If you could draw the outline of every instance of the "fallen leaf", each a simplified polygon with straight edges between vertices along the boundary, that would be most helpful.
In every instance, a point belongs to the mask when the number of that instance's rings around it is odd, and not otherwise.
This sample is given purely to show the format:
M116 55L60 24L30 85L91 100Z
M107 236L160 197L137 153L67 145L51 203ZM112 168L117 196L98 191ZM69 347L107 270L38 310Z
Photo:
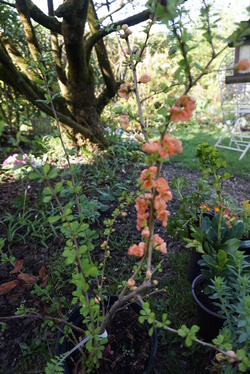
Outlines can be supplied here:
M0 295L3 295L7 293L17 286L19 282L17 281L19 280L15 280L13 281L9 281L11 282L4 283L0 285Z
M17 278L19 279L17 280L21 280L23 281L29 285L33 284L37 282L37 278L34 276L30 274L20 273L22 274L19 274Z
M40 270L39 271L39 278L43 280L43 279L46 275L46 270L45 266L42 266Z
M39 277L42 281L42 288L45 288L47 285L48 278L48 274L46 274L46 269L44 265L39 271Z
M18 272L22 269L23 265L23 261L19 259L16 259L15 266L13 270L13 273L17 273Z

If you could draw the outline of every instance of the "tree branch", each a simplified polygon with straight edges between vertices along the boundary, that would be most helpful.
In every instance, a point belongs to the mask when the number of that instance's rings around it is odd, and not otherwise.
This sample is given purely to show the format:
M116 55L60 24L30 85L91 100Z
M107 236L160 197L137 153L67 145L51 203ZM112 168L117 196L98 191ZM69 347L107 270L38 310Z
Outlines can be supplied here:
M54 118L53 112L50 105L36 100L45 100L44 92L35 86L33 82L29 80L27 76L18 71L8 55L4 49L3 45L0 45L0 80L10 85L15 91L19 92L24 95L30 102L50 116ZM72 118L70 113L67 108L65 100L61 97L54 99L54 105L56 109L59 120L66 125L72 128L77 132L79 132L86 137L91 138L92 134L90 130L80 125Z
M54 32L61 34L61 22L59 21L54 17L52 17L48 16L41 11L31 0L27 0L27 5L29 9L31 18L38 23L48 29ZM14 4L9 3L3 0L0 0L0 4L3 4L9 6L16 9L16 5Z
M107 88L106 93L109 99L115 96L117 91L117 87L113 73L109 62L109 58L102 38L95 44L95 48L99 64L105 84ZM98 23L98 19L97 15L95 11L94 5L92 0L90 0L88 15L88 22L92 35L100 30L100 26Z
M45 320L49 320L57 323L58 324L62 324L62 323L69 326L76 331L84 335L85 333L85 331L78 327L73 324L73 323L66 321L63 319L47 316L43 316L35 312L31 312L26 314L20 315L8 316L6 317L2 316L0 317L0 321L8 322L9 321L24 319L32 319Z
M9 6L15 8L15 4L12 4L2 0L0 0L0 4L8 5Z
M105 28L101 29L100 29L96 32L88 39L86 47L87 49L87 56L89 56L93 47L94 47L96 43L104 37L116 31L117 31L118 26L120 26L123 24L128 24L128 26L132 26L140 23L149 19L150 15L151 14L149 10L146 10L140 13L129 17L125 19L112 24Z
M33 26L30 19L30 15L29 8L28 8L26 0L16 0L16 8L19 14L22 24L24 32L28 45L29 50L34 61L38 62L38 55L41 55L41 52L38 41L35 34Z

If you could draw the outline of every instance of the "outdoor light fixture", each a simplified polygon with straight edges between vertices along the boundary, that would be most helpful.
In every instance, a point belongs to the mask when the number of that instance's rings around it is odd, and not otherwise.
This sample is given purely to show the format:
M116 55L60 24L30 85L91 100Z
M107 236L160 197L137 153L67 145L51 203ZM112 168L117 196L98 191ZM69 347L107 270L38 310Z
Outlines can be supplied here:
M239 61L246 58L250 61L250 19L247 21L241 22L240 25L241 35L243 34L244 36L240 36L236 41L229 43L229 47L231 48L235 48L235 65L237 65ZM247 70L239 70L237 71L235 70L233 75L227 76L226 77L226 84L241 83L243 83L250 82L250 68Z

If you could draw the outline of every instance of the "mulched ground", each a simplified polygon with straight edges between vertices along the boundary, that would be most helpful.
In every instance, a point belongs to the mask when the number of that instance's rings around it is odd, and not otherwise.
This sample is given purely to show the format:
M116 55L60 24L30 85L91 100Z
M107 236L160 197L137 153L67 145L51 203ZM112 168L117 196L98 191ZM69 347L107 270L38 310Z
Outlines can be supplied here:
M8 328L0 336L0 372L7 374L15 373L19 374L32 372L39 373L39 363L32 362L32 356L26 355L26 362L30 363L29 370L22 366L23 360L20 355L21 351L20 344L25 354L26 351L25 344L33 340L35 335L40 336L39 328L41 322L26 320L14 320L8 323ZM47 270L51 265L51 259L56 262L56 255L63 247L63 242L61 238L51 235L44 245L39 238L39 232L36 238L34 234L32 238L27 235L23 241L20 236L25 236L25 233L21 227L16 233L17 235L11 246L8 247L7 240L3 250L10 255L10 253L16 258L22 260L25 272L39 278L39 273L43 267ZM13 215L17 214L17 209L13 201L17 196L21 196L27 190L28 204L31 208L39 205L39 194L40 189L35 181L21 180L17 181L13 177L4 178L0 184L0 217L6 216L7 211ZM24 281L20 280L17 286L10 293L0 296L0 316L12 316L18 309L20 302L24 305L38 309L40 313L46 313L44 304L39 302L30 292L30 289ZM188 171L183 169L177 164L165 165L162 171L169 183L174 178L180 176L184 177L187 183L186 194L197 187L197 181L201 176L200 172ZM238 177L232 177L225 183L225 195L236 199L239 204L244 200L249 199L249 180ZM140 235L134 228L134 224L136 216L134 209L131 209L126 219L119 219L116 224L116 232L123 234L127 232L128 236L132 236L135 243L140 242ZM162 231L161 225L157 225L156 230L168 242L168 251L173 253L183 248L182 243L175 240L167 235L166 231ZM0 284L17 279L17 274L12 273L13 267L9 264L2 264L0 268ZM0 224L0 238L7 238L7 228L2 224ZM116 258L114 253L112 253L114 262L126 262L127 255L124 251L124 257ZM177 203L174 199L168 204L168 209L173 213ZM54 336L46 327L46 339L53 342ZM160 370L158 364L156 373L163 373L168 371ZM66 297L70 297L71 291L66 289ZM15 223L19 220L17 215ZM190 372L185 369L185 374ZM40 283L44 279L40 277ZM36 348L35 345L33 348L35 353ZM33 372L30 368L36 369ZM28 190L27 186L32 186ZM107 212L104 216L108 216Z

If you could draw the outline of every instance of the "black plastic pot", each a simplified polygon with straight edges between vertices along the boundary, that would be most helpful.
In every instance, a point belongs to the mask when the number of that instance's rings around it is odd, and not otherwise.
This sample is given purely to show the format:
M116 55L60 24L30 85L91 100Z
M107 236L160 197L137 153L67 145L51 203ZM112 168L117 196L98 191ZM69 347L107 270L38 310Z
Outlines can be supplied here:
M247 255L250 255L250 240L242 240L241 239L240 244L239 250L244 251L245 251L246 256Z
M192 248L190 255L188 266L187 275L187 280L192 283L197 276L201 274L201 267L198 263L198 261L202 259L202 254L198 252L197 252L195 248Z
M187 280L192 283L195 278L199 275L201 274L201 268L199 264L198 265L198 261L202 259L202 254L198 252L193 247L190 253L190 257L188 265L187 274ZM211 220L213 219L214 215L213 213L207 212L202 214L203 217L207 217ZM197 217L198 219L197 223L197 227L199 226L199 222L200 214L202 213L197 213ZM191 231L189 237L191 239L192 239L191 235Z
M202 275L198 275L194 280L192 284L192 292L194 299L196 303L197 317L197 323L200 328L199 333L206 341L212 341L218 335L219 331L222 327L225 320L225 318L210 310L205 306L202 303L197 296L197 290L204 281L206 279Z
M152 366L157 350L157 334L155 328L153 334L150 338L149 336L150 342L150 355L149 360L143 374L148 374ZM61 345L59 342L60 338L64 336L62 332L64 327L64 323L60 327L60 332L58 333L56 345L56 355L58 356L62 354L67 352L67 339L65 339ZM80 313L80 307L78 307L72 311L72 312L69 316L68 321L73 323L74 325L79 326L83 320L83 316ZM128 307L131 308L139 314L142 308L140 304L136 302L132 302ZM118 298L117 296L110 296L109 298L109 302L108 304L110 308ZM71 374L68 367L66 360L64 362L64 374ZM148 333L151 326L148 323L144 322L142 326Z

